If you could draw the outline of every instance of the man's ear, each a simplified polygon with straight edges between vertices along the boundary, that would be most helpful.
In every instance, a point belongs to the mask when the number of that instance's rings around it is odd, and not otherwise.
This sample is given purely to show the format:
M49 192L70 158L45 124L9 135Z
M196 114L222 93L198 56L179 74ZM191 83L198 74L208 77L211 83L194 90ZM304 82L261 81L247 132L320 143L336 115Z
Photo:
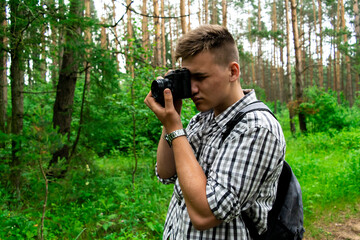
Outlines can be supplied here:
M232 62L229 64L230 76L230 81L237 81L239 79L240 75L240 67L238 63L236 62Z

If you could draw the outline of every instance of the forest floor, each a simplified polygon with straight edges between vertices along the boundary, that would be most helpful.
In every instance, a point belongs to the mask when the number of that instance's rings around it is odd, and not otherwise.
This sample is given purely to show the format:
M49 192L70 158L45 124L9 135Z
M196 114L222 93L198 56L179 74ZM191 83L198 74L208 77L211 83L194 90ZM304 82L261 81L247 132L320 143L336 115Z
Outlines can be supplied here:
M345 210L334 213L333 212L321 217L313 222L313 226L311 228L311 233L307 232L305 233L304 240L319 240L317 239L326 240L360 240L360 216L359 212L360 208L360 202L354 207L356 208L355 212L352 210ZM312 234L314 236L308 236Z

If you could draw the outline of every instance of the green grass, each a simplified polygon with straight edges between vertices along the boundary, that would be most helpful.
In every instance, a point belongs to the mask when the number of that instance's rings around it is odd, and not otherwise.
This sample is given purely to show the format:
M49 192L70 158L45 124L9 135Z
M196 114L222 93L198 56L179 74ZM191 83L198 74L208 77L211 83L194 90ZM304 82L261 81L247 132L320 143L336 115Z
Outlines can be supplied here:
M154 159L149 157L140 157L138 169L135 176L135 184L132 183L132 167L134 163L132 157L124 157L118 152L114 152L110 155L103 157L94 157L86 161L93 163L88 166L84 163L78 163L76 169L72 169L69 175L64 179L49 183L49 197L45 221L45 239L160 239L168 205L172 192L172 186L160 184L154 175ZM359 214L358 204L360 200L360 129L350 129L339 131L330 130L326 133L315 133L293 137L288 130L286 116L281 116L280 120L284 128L287 141L287 150L286 159L292 167L302 187L306 234L320 240L325 233L320 226L314 226L314 222L323 215L324 224L332 221L336 213L346 212L349 216ZM22 200L19 204L4 187L0 185L0 239L34 239L38 236L44 197L44 183L38 170L35 168L24 173L24 178Z

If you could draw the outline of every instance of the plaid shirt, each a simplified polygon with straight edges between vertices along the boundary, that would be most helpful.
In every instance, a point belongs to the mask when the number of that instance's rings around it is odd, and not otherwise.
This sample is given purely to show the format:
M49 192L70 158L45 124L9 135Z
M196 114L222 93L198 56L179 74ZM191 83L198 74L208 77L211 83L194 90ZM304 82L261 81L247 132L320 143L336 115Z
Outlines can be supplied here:
M167 179L158 178L163 184L175 183L174 190L169 206L164 229L163 238L175 240L184 239L251 239L241 217L241 212L245 212L255 223L260 234L266 230L268 212L271 208L276 196L276 188L285 155L285 141L281 127L277 120L270 113L263 111L249 112L235 127L220 147L221 137L226 128L227 122L235 116L237 112L250 103L257 100L254 91L249 91L243 98L215 117L213 111L203 112L194 116L187 127L188 139L198 161L207 177L206 192L209 205L214 215L223 222L219 226L203 231L198 231L192 226L177 176Z

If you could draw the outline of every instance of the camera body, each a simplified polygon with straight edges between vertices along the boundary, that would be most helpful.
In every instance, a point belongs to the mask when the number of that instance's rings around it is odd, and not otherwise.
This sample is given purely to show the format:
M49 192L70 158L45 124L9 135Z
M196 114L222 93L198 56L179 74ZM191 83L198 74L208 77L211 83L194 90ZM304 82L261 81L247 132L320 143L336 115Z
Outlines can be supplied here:
M170 89L172 93L174 101L180 99L190 98L192 94L191 93L191 74L189 70L184 68L172 71L166 75L163 79L158 79L153 81L151 85L151 89L152 95L158 103L164 106L164 95L163 93L166 88Z

